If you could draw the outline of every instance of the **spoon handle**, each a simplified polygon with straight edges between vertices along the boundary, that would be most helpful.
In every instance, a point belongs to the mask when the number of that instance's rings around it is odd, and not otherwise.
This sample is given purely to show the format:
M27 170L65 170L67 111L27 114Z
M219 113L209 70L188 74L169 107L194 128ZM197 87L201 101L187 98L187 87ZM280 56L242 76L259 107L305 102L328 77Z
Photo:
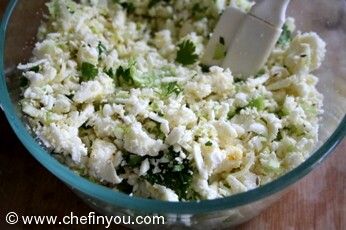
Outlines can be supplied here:
M262 1L254 5L249 14L262 20L268 23L274 27L282 27L283 23L285 22L286 16L286 11L290 0L262 0Z

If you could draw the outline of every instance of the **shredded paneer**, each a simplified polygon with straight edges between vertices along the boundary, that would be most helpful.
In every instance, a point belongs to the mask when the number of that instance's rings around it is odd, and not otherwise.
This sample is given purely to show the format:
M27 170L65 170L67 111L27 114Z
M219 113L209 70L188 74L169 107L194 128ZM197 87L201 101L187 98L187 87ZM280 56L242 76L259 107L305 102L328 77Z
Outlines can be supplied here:
M322 96L316 89L318 78L310 73L320 67L326 53L325 42L315 33L296 32L293 18L287 19L281 36L267 63L257 75L244 80L236 79L230 70L216 66L208 67L200 64L200 60L219 16L225 8L231 6L247 12L255 3L245 0L83 0L78 3L70 0L53 0L47 4L48 10L47 19L39 29L37 42L30 63L18 65L27 84L23 86L22 110L29 117L31 127L45 146L53 152L55 156L77 173L93 181L132 195L170 201L184 201L219 198L250 190L269 182L294 168L308 158L318 140L319 117L322 112Z

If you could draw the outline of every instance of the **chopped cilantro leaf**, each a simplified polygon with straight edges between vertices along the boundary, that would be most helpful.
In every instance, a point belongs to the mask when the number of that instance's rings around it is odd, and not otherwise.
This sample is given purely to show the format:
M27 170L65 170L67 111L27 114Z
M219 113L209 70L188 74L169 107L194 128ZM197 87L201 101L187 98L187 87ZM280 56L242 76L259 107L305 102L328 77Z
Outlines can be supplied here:
M263 97L262 96L258 96L260 97L254 98L254 99L250 101L248 105L253 108L254 107L258 109L256 110L264 110L265 108L265 101Z
M148 132L149 133L155 136L156 138L163 139L165 138L165 134L161 131L161 127L160 129L161 124L153 120L148 119L143 125L143 126Z
M124 152L123 155L123 160L128 164L126 165L132 168L136 168L141 166L142 161L146 158L132 153L126 152ZM119 174L121 174L120 171Z
M47 3L48 11L50 15L54 18L58 17L60 15L61 11L59 1L49 1L51 2Z
M204 64L200 64L200 65L202 72L206 73L209 72L210 67L209 66Z
M99 56L103 53L105 53L107 50L105 46L100 42L99 42L97 47Z
M114 4L115 3L120 5L129 13L133 13L135 11L135 7L133 3L131 2L129 2L125 1L125 2L118 0L112 0Z
M234 76L234 83L242 83L246 81L240 76Z
M109 77L114 78L115 74L113 68L111 68L108 70L107 71L105 68L104 73L106 73Z
M205 143L205 146L212 146L214 144L210 141L209 141Z
M134 167L139 167L141 164L142 160L143 160L141 156L132 154L129 157L128 162L127 162L129 166Z
M234 108L234 107L229 111L228 115L228 119L231 120L235 115L239 114L242 109L243 108L238 107L240 108Z
M179 172L183 170L184 169L184 165L182 164L178 164L173 166L173 170L171 171L175 172Z
M93 80L98 74L98 69L92 64L87 62L83 62L81 67L81 71L82 75L81 78L82 81L86 81Z
M177 95L183 90L179 87L179 86L177 82L172 82L168 83L162 84L161 89L161 95L165 97L169 96L174 93Z
M28 86L29 82L29 80L25 77L23 75L20 79L20 87L24 87Z
M136 69L135 65L137 64L134 62L129 64L127 68L125 68L121 66L117 69L116 74L118 85L122 86L125 85L129 86L133 86L135 85L134 76L135 78Z
M131 69L129 68L125 68L121 66L117 69L116 74L116 75L118 78L122 78L127 82L133 81L132 77L131 74L132 76Z
M193 17L194 17L198 20L199 20L205 17L205 11L209 10L207 6L203 6L200 2L194 4L191 10L192 12Z
M128 13L133 13L135 11L135 7L133 3L129 2L123 2L125 3L121 3L121 6L126 9Z
M71 100L73 99L74 95L75 94L67 94L69 95L64 95Z
M287 128L291 135L294 135L298 137L303 135L305 134L305 130L300 127L297 126L293 124L292 124L288 126L287 127Z
M28 71L32 71L36 73L39 72L40 68L40 66L38 65L36 66L35 66L29 69L31 70Z
M137 73L136 66L136 62L132 61L130 61L127 67L120 66L117 70L115 76L116 74L116 77L117 85L123 87L151 87L155 85L155 81L157 77L155 74L151 73L144 73L140 75Z
M284 24L282 28L282 32L278 40L277 44L283 46L284 46L290 43L292 39L292 32L291 32L286 24Z
M192 179L192 168L188 159L183 159L181 163L174 159L179 156L179 153L174 151L172 147L170 147L169 152L165 154L165 158L169 160L167 163L159 163L158 166L162 172L158 173L153 172L154 167L152 165L146 176L142 177L152 184L157 184L165 186L173 190L181 199L188 200L191 196L192 191L191 187Z
M75 13L75 9L74 11L71 7L67 7L67 8L69 12L69 13L74 14Z
M158 81L159 75L157 73L153 72L146 72L148 73L144 73L140 76L137 76L135 79L135 86L138 87L156 87L158 85Z
M136 61L130 61L127 66L119 66L115 73L112 69L104 70L104 72L115 79L117 86L124 87L134 87L138 88L147 87L153 87L157 89L159 94L162 94L162 96L167 96L173 93L177 93L181 91L180 87L175 82L171 83L166 83L160 84L159 78L167 75L153 71L149 71L144 73L137 72L136 65ZM172 75L168 73L168 77Z
M304 111L304 112L307 116L308 118L315 117L318 115L318 111L315 105L311 105L311 104L304 102L302 104L301 102L301 107Z
M199 56L195 53L196 51L196 47L193 42L189 40L186 40L184 41L178 45L178 50L176 60L177 62L182 64L185 65L189 65L193 64L197 61L198 57Z

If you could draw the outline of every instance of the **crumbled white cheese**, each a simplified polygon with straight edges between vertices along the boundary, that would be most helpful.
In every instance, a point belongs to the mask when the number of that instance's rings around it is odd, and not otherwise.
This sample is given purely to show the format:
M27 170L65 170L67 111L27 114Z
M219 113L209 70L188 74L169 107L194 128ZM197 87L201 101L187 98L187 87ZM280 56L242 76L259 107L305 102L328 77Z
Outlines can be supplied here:
M285 64L289 69L293 73L297 73L303 71L303 73L307 73L315 70L320 67L325 56L326 50L326 44L316 33L312 32L310 33L306 33L300 34L295 37L290 45L289 49L287 50L285 60Z
M159 151L163 149L164 147L162 140L155 140L150 137L142 128L142 125L137 122L133 124L125 131L124 138L124 148L128 151L135 154L142 156L148 155L150 156L154 156L158 155Z
M114 165L114 156L116 152L116 148L115 145L109 142L98 139L96 139L93 143L89 161L89 173L93 176L100 179L102 181L111 182L109 183L118 184L123 180L117 174Z
M23 89L22 110L28 117L33 130L47 147L63 155L67 165L79 169L87 169L88 175L116 189L118 183L125 182L132 186L131 194L139 196L170 201L177 201L191 198L179 197L182 191L173 190L160 184L150 183L145 178L152 173L162 175L162 180L173 179L164 177L166 170L173 170L173 176L183 172L190 175L179 175L175 179L187 184L188 190L186 194L197 199L213 199L249 190L271 181L295 167L308 158L318 139L319 116L322 112L323 96L315 89L319 79L310 73L320 67L326 52L326 44L315 32L294 34L294 20L288 18L285 24L292 35L285 45L277 45L262 70L243 81L235 78L230 70L215 66L206 69L199 60L205 51L205 47L221 12L232 5L246 12L256 3L248 0L231 0L201 1L196 6L196 1L185 0L158 2L148 7L150 1L132 1L133 9L111 0L74 1L70 0L51 0L48 4L49 19L40 28L37 42L29 63L17 65L29 83Z
M65 125L59 126L53 123L51 125L43 127L39 133L39 137L44 141L45 145L49 147L53 147L56 152L67 154L71 154L72 160L78 163L80 162L82 157L87 155L87 150L85 146L82 142L78 135L78 129L72 126L67 126Z

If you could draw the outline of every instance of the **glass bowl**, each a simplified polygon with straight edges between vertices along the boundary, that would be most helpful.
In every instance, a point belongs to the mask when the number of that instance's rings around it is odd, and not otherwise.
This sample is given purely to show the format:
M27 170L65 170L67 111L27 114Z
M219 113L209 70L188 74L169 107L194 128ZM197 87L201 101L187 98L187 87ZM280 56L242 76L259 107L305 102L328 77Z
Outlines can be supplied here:
M297 28L302 31L316 31L328 44L326 61L316 74L320 80L318 87L324 96L324 108L325 112L322 118L319 136L320 141L309 159L293 170L274 181L263 186L247 192L220 199L195 202L168 202L132 197L93 183L77 175L52 157L47 150L40 145L26 123L18 104L20 97L19 76L16 70L17 63L26 62L31 55L38 27L45 11L44 0L27 1L23 0L13 0L9 3L1 24L0 45L0 68L1 72L0 83L0 104L10 124L20 140L34 157L45 167L74 191L88 204L103 214L132 216L145 215L165 215L166 227L175 228L193 227L197 229L214 228L218 229L240 224L259 214L265 208L278 199L289 187L318 166L344 137L346 132L346 2L342 0L292 0L290 6L288 15L296 18ZM133 225L129 227L137 227Z

